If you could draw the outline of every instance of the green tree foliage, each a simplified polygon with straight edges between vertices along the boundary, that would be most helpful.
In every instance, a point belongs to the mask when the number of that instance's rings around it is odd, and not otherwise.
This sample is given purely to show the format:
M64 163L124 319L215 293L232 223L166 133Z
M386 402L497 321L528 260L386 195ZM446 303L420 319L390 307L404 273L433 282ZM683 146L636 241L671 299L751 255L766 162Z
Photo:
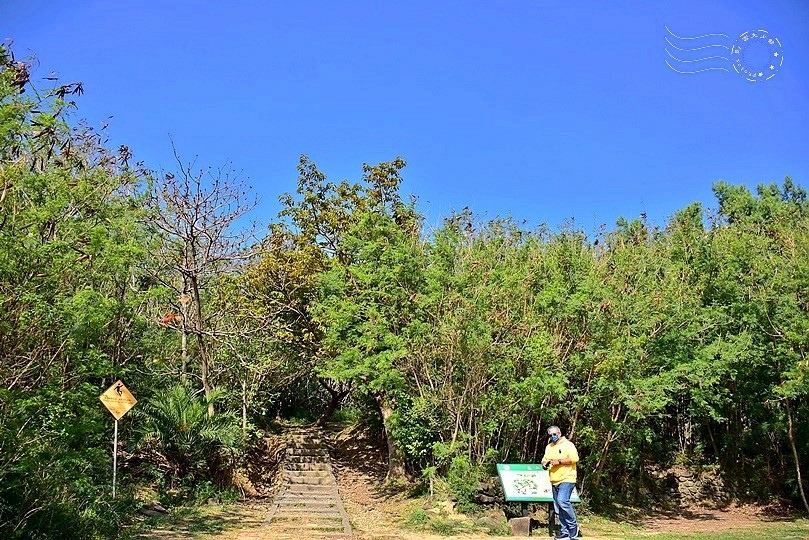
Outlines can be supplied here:
M322 275L321 297L314 308L316 318L324 327L324 348L332 354L317 370L322 377L339 381L352 381L376 400L388 434L389 476L393 478L404 474L404 465L393 429L393 415L396 410L397 395L408 393L402 366L409 353L408 338L415 317L413 300L420 287L421 273L418 238L407 235L407 223L404 228L394 217L379 211L366 212L347 232L340 249L340 262ZM397 208L401 215L413 216L411 209Z
M157 314L165 315L166 284L156 277L163 275L151 255L175 240L149 212L150 174L139 164L129 164L133 157L127 147L109 151L102 132L68 118L76 104L69 100L83 92L80 83L57 85L49 91L37 91L28 85L30 65L16 60L6 47L0 51L0 299L0 538L117 537L129 517L132 490L124 489L117 500L110 501L112 420L97 398L116 378L124 378L138 396L148 387L165 388L173 379L164 377L162 358L183 344L168 332ZM221 284L235 266L215 263L229 253L222 232L235 217L212 211L207 227L194 231L214 241L195 245L206 251L205 258L187 260L190 288L204 289L203 278L191 283L193 265L213 265L220 274L210 280ZM200 454L211 459L229 439L209 426L196 426ZM193 330L209 339L219 327L192 325ZM162 441L171 448L182 445L182 436L177 432ZM121 445L126 446L132 415L123 420ZM196 473L195 461L184 462L182 456L174 461ZM222 190L215 192L201 204L222 201ZM205 278L214 273L206 267L199 271ZM148 406L148 399L142 399L139 407Z
M360 183L332 183L304 156L299 167L298 199L290 195L281 197L285 207L280 216L289 219L291 241L283 253L307 256L310 263L320 272L306 289L314 293L306 299L306 317L312 338L308 352L317 359L311 368L332 395L332 405L345 391L338 390L337 385L347 390L352 385L375 399L387 433L390 478L404 475L404 466L396 439L392 434L396 396L404 387L399 365L407 353L404 343L413 314L411 309L420 278L420 219L412 204L405 204L399 195L400 171L406 164L401 159L363 167L363 177Z
M182 383L155 393L144 407L136 412L141 421L138 428L138 446L152 448L162 454L169 466L168 472L172 488L178 479L183 479L190 475L215 478L223 462L224 452L236 450L240 435L235 415L225 413L207 414L211 403L219 397L216 393L206 396L196 396Z
M631 496L647 480L647 465L685 462L718 465L741 492L750 486L732 479L741 475L763 493L802 495L801 462L809 436L806 423L806 204L804 192L788 178L782 186L761 186L756 193L720 182L715 186L719 209L710 215L696 203L676 213L664 227L649 227L645 219L623 220L594 238L575 228L526 230L509 220L499 219L480 225L468 209L447 218L441 227L427 235L414 208L398 199L399 169L394 162L366 168L361 183L332 183L306 158L301 161L298 196L284 198L285 242L264 261L291 261L307 252L310 273L297 282L308 292L295 303L307 321L310 350L309 372L331 381L352 381L360 391L374 396L389 437L389 457L401 458L414 474L424 468L447 475L454 456L463 455L478 468L498 460L536 461L544 446L544 425L561 423L582 448L583 485L597 501ZM772 478L787 478L785 487Z
M97 400L101 390L129 369L137 355L144 321L137 310L145 292L138 286L139 264L147 250L148 236L138 222L143 191L143 174L129 166L129 151L122 147L116 153L105 149L102 135L83 125L69 126L66 116L75 105L67 99L81 93L81 84L60 85L46 92L26 92L29 65L15 60L8 48L0 47L0 292L0 498L0 536L7 538L55 537L68 531L75 538L91 537L104 527L113 535L121 520L106 501L110 467L109 441L111 423Z

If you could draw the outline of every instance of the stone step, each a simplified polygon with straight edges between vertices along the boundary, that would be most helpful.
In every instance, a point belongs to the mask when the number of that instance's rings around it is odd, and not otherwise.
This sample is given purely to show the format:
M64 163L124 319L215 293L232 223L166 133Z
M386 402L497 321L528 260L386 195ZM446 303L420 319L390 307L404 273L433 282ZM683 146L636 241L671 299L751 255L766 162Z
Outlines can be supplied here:
M307 499L283 498L276 501L278 508L303 508L317 510L325 510L339 508L340 502L337 498L325 499Z
M316 471L331 472L331 465L326 462L312 462L294 463L288 462L284 464L284 471Z
M267 519L268 530L274 539L306 540L321 538L351 538L351 526L341 500L330 461L328 450L323 441L323 432L318 429L298 427L287 431L285 455L281 467L283 471L283 486Z
M278 512L311 512L314 514L328 514L336 512L339 514L340 510L337 506L336 502L328 504L313 504L299 503L279 501L278 508Z
M319 522L324 521L330 522L336 520L340 520L342 523L342 516L339 510L328 513L307 513L301 510L293 511L283 510L279 508L272 520L282 520L291 521L300 518L305 518L306 520Z
M307 531L328 532L337 531L342 532L344 531L344 527L342 523L336 523L332 524L326 523L289 522L277 522L277 524L273 518L273 524L281 530L278 532Z
M285 484L286 489L282 495L332 495L337 496L337 484Z
M286 458L286 463L294 463L301 464L308 463L325 464L329 463L328 455L290 455L288 454Z
M296 454L290 453L285 456L285 461L288 463L309 463L326 464L330 463L329 455L327 453L313 454Z
M322 477L286 477L285 480L286 485L298 485L321 486L331 486L335 485L335 480L330 476Z
M343 530L343 519L340 514L324 517L308 515L304 513L281 515L277 514L273 519L272 523L283 526L294 526L300 523L305 523L311 526L315 526L327 528L335 530Z
M310 506L314 507L319 504L323 507L329 507L340 504L341 500L336 495L326 496L293 496L295 495L280 498L276 501L279 505L282 504L286 506L299 505L303 507Z
M288 470L284 469L284 476L288 478L331 478L332 474L330 470L326 469L314 470Z
M285 479L283 486L288 491L320 492L327 491L337 491L337 485L333 477L329 477L323 480L330 481L327 483L318 483L308 484L297 482L293 482Z
M339 495L336 490L331 491L315 492L310 491L302 492L287 492L279 495L279 500L310 500L313 502L321 502L335 500L339 500Z
M318 442L323 440L321 435L317 434L308 434L310 435L302 434L295 434L286 436L286 440L291 441L299 442L318 441Z
M294 447L287 447L286 452L287 456L328 456L328 453L321 447L314 448Z
M300 450L321 450L327 447L319 442L307 441L288 441L285 447L288 451L289 449Z
M315 507L319 505L323 507L330 507L335 505L339 505L339 500L336 496L322 497L286 496L288 497L279 498L276 502L279 504L309 506Z
M275 516L303 516L326 517L337 517L341 519L343 515L336 506L331 508L309 508L301 506L280 506L275 512Z
M310 494L304 495L297 495L293 494L289 495L283 495L279 497L277 502L284 504L305 504L313 506L319 505L332 505L337 504L340 500L336 493L332 493L324 495L314 495Z
M337 484L333 483L329 484L293 484L285 481L281 495L327 495L332 494L337 495Z
M299 447L310 448L315 447L319 448L323 446L322 440L318 439L306 438L294 439L295 438L288 440L287 445L289 447Z

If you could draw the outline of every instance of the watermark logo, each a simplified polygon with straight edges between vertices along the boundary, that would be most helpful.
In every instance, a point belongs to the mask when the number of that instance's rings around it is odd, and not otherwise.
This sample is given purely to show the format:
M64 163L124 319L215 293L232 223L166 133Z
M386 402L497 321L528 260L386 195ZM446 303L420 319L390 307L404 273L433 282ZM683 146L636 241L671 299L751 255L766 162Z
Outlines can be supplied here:
M751 30L743 32L735 39L724 33L714 33L691 37L677 35L665 25L666 34L665 39L666 65L675 72L683 74L696 74L714 71L721 71L738 74L749 82L762 82L772 79L783 65L784 58L781 41L767 30Z

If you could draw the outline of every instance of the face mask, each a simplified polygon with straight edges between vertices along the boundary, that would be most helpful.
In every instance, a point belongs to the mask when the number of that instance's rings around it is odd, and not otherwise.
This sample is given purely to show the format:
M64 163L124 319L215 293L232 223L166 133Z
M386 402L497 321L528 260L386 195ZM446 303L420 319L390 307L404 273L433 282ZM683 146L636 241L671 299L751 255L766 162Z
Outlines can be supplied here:
M556 442L559 440L559 435L557 434L554 434L550 435L550 441L555 443Z

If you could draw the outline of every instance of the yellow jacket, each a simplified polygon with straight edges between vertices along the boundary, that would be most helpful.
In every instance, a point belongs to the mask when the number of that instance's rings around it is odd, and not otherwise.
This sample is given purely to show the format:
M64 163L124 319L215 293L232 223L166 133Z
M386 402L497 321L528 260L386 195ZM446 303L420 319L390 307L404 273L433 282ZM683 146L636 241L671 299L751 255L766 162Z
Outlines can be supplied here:
M549 443L546 447L544 455L541 462L544 464L551 460L555 460L567 458L571 459L571 464L559 465L552 465L549 473L551 484L556 485L563 482L575 483L577 479L577 464L579 457L575 445L564 437L560 437L558 441L554 443Z

